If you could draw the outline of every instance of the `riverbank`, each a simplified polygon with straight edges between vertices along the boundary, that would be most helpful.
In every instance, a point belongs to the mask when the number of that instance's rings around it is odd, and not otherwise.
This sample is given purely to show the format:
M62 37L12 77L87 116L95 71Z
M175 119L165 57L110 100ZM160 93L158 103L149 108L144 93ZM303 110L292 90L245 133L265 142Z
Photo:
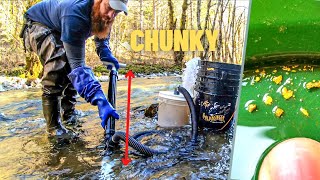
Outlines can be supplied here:
M118 80L122 80L126 79L125 74L131 69L134 73L136 78L150 78L170 76L182 76L182 70L180 66L167 67L163 65L157 64L141 64L134 64L128 65L124 68L120 68L118 72ZM23 67L21 68L10 73L5 73L7 74L0 75L0 92L12 90L24 89L35 88L40 88L42 87L41 83L41 79L37 78L29 79L20 77L26 77L23 75L25 71ZM96 77L100 82L107 82L109 79L109 71L104 65L99 65L95 67L94 66L93 70Z
M0 76L0 92L23 89L37 88L41 88L42 87L41 83L41 79L38 78L31 81L30 82L27 78L13 77ZM167 72L146 74L142 73L135 73L135 77L138 78L145 78L150 79L158 77L175 76L180 77L182 73L178 71L174 72ZM101 75L95 77L101 82L106 82L110 79L108 75ZM118 80L124 80L126 79L124 74L119 74L118 76Z

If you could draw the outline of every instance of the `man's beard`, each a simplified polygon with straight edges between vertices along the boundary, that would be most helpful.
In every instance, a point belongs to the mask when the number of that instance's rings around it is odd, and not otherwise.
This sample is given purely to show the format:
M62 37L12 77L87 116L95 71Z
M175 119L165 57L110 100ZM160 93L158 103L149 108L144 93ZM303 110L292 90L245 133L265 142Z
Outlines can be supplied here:
M113 24L114 19L112 20L103 20L100 13L100 7L101 1L93 5L93 7L91 15L91 22L92 34L96 36L100 39L104 39L107 38L111 30L112 22Z

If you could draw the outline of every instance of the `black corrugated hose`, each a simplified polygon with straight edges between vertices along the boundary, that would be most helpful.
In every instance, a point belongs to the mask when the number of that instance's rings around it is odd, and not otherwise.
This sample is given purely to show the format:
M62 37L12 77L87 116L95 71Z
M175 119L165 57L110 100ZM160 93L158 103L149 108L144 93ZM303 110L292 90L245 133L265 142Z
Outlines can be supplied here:
M182 93L186 100L188 104L191 116L192 129L191 134L191 142L194 146L197 142L198 132L198 117L195 106L193 102L193 100L191 96L188 91L184 88L180 86L176 89L178 89L178 91Z
M133 137L129 136L129 146L133 148L139 152L145 155L150 156L154 155L155 154L163 154L168 152L166 151L160 151L154 150L144 145L135 139ZM126 141L126 133L124 132L116 132L112 137L112 139L113 143L118 144L120 143L120 140Z
M192 145L196 145L197 144L198 130L198 122L197 115L193 101L191 96L186 89L180 86L176 89L182 93L186 100L188 104L190 110L191 116L192 126L191 137L191 141ZM147 156L151 156L155 154L163 154L168 152L166 151L158 151L150 148L144 145L137 140L136 139L141 136L148 134L152 134L158 131L147 131L145 132L141 132L133 136L129 136L129 146L133 148L139 152ZM125 141L126 139L126 133L122 132L116 132L112 137L112 142L115 144L119 144L121 140Z

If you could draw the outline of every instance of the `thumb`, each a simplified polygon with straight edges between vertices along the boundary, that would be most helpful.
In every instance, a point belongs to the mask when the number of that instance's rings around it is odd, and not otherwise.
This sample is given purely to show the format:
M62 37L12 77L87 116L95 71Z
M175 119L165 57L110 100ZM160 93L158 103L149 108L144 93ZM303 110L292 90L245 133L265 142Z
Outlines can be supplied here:
M104 120L102 120L101 125L103 129L105 129L106 123L106 121Z
M120 66L118 62L115 62L115 66L117 70L121 67Z
M113 110L111 114L112 117L116 119L119 119L120 117L118 113L117 114L116 110Z
M107 69L110 70L112 69L112 65L107 65Z

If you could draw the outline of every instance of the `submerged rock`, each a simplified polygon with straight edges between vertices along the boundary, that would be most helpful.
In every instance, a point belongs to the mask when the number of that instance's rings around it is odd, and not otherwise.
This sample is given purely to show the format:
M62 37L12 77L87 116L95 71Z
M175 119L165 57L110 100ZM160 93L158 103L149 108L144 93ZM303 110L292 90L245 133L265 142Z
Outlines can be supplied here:
M0 84L0 92L6 91L5 90L2 84Z
M41 82L40 84L41 80L39 79L35 79L31 81L26 79L27 78L11 77L7 77L1 76L0 79L0 92L11 90L26 89L33 87L39 88L42 87Z
M158 111L158 107L159 105L157 102L156 104L152 104L147 108L145 110L145 116L148 117L152 118L155 117Z

